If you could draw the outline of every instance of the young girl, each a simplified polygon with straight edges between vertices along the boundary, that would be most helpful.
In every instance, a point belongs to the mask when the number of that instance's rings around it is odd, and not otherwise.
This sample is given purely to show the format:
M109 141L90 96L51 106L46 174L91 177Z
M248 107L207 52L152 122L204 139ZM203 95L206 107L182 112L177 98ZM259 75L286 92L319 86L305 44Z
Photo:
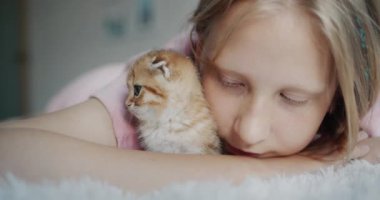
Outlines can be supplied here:
M34 181L87 175L104 180L133 191L148 191L170 183L191 180L209 180L224 179L238 182L248 175L269 176L280 173L291 174L314 170L333 164L347 157L364 159L376 163L380 152L380 138L365 139L367 134L358 134L361 129L374 134L380 131L374 128L380 119L375 106L372 112L368 111L375 101L379 88L379 34L377 8L374 1L338 0L334 1L312 0L201 0L193 17L194 27L188 37L177 40L169 47L192 57L199 68L205 93L218 127L218 134L223 139L227 152L241 156L224 156L172 155L132 150L138 149L133 125L123 106L127 91L125 85L126 69L119 77L101 70L103 77L113 77L113 81L105 86L97 81L97 91L88 95L93 98L59 111L25 120L3 123L0 136L0 173L10 171L23 178ZM98 74L92 74L74 84L58 98L71 94L77 85L84 83L90 84ZM359 126L360 118L368 114ZM111 69L118 73L119 67ZM57 100L52 107L61 103Z

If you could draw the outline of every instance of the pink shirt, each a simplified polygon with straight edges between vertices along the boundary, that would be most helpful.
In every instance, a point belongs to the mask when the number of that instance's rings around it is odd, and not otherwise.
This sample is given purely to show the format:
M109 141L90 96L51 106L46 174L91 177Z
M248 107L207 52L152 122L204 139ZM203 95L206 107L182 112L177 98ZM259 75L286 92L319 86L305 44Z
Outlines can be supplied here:
M117 142L119 148L132 149L140 149L137 141L135 125L134 127L133 122L134 120L130 113L125 109L124 102L128 92L126 85L126 78L127 66L137 58L137 56L135 56L126 63L118 63L101 67L94 70L80 77L75 81L70 84L57 94L48 105L46 110L49 112L65 108L84 101L91 97L99 99L107 109L111 117ZM361 128L372 136L380 136L380 98L378 98L374 106L361 121ZM164 48L175 50L185 55L191 55L191 49L188 30L169 42Z

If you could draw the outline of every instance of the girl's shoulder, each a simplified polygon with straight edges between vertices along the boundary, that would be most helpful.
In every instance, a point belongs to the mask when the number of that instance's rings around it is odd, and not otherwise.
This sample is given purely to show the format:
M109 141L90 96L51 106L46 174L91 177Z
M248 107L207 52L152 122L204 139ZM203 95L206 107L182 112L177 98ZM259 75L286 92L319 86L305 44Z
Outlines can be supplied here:
M135 129L133 123L132 116L126 112L124 105L124 99L128 92L126 85L126 81L127 63L115 63L96 68L89 72L78 77L77 79L70 83L54 96L46 108L46 112L51 112L67 108L92 98L99 100L106 109L112 121L113 129L117 142L117 146L121 148L132 149L138 149L137 141L135 137Z

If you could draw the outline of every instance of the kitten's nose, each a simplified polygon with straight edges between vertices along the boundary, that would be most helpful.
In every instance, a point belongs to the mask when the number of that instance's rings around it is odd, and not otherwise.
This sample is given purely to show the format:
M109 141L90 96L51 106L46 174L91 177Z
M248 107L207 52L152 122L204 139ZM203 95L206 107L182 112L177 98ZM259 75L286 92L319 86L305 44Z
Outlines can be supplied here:
M133 107L134 103L129 99L127 99L125 104L126 104L127 107Z

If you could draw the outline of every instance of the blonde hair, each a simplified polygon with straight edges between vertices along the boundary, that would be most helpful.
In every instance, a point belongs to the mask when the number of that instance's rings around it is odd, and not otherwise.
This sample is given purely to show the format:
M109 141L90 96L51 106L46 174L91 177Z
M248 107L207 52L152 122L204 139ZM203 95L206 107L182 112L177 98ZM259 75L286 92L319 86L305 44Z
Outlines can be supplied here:
M296 8L306 13L317 32L319 39L323 40L329 51L332 67L332 74L335 74L338 85L337 91L330 110L322 121L319 132L320 137L307 146L304 152L321 152L341 150L351 151L355 143L360 128L359 124L360 120L377 98L380 82L379 69L380 65L379 10L380 3L375 0L285 0L201 0L191 20L194 24L193 32L197 33L198 39L194 44L195 48L195 59L203 63L202 53L208 40L214 37L214 27L229 11L236 2L251 2L250 12L260 12L268 15L273 8L278 9ZM232 28L224 34L223 40L227 40L229 34L233 31Z

